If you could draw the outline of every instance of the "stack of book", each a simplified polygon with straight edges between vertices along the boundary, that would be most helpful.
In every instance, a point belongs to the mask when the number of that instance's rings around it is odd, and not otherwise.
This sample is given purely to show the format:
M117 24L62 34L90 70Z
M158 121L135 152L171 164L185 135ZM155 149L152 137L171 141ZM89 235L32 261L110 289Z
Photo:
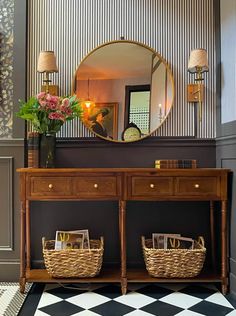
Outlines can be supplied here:
M27 146L28 144L28 167L31 168L38 168L39 166L39 133L37 132L29 132L28 135Z
M87 229L85 230L63 231L56 231L55 244L55 250L70 249L90 249L90 246L89 233Z
M167 169L184 168L195 168L197 167L197 163L196 160L188 159L182 159L180 160L155 160L155 168L162 169Z

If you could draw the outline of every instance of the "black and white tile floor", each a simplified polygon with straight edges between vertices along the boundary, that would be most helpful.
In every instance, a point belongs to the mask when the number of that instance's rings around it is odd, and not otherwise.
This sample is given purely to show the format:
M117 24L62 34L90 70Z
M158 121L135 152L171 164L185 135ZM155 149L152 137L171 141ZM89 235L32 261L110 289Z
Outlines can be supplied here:
M52 284L47 284L44 289L38 303L34 316L97 316L101 315L106 316L149 316L153 315L164 316L171 316L175 315L182 316L199 316L203 315L212 316L236 316L235 303L231 298L222 295L213 285L159 284L130 284L127 295L121 295L120 286L112 285L93 285L89 288L85 288L85 285L74 284L63 286Z

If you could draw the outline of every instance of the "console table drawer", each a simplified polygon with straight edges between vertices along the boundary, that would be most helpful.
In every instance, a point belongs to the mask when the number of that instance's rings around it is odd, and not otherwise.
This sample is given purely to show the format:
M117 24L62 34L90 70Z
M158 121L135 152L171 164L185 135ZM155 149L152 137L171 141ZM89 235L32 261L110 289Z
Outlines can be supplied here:
M172 195L173 193L173 178L169 177L140 177L136 176L138 177L132 177L131 188L131 196L135 197L136 196L147 196L151 197L168 195Z
M79 197L83 198L84 197L96 198L103 197L117 197L118 195L117 181L117 177L111 176L88 176L84 177L76 177L74 181L74 194Z
M53 197L68 196L72 195L72 185L71 178L59 177L31 177L30 180L30 188L29 192L30 196L38 196Z
M221 194L218 194L217 185L218 182L216 177L178 177L176 180L176 194L179 195L184 195L189 194L187 195L201 196L206 195L217 196Z

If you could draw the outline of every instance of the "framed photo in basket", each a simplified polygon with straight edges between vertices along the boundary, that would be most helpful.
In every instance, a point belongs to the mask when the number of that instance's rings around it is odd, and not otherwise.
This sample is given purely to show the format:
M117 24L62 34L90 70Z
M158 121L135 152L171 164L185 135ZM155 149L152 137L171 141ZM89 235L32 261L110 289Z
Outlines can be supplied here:
M72 249L83 249L84 245L84 234L82 233L67 231L58 231L56 232L55 245L55 250Z
M80 233L84 235L83 244L83 249L90 249L90 243L89 236L89 232L86 228L85 230L81 230L71 231L71 233Z
M167 249L167 237L173 238L182 236L179 234L171 234L157 233L153 233L152 236L153 244L153 248L158 249Z

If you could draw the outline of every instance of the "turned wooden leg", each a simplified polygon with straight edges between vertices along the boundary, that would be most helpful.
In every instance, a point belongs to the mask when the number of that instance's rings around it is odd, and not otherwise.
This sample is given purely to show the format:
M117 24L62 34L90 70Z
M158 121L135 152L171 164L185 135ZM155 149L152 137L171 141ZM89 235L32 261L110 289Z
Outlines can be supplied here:
M25 203L23 202L21 202L21 212L20 210L21 216L21 231L20 250L20 278L19 282L20 286L20 292L23 293L24 293L25 289L25 285L26 281L25 276Z
M29 202L27 199L26 204L25 220L26 222L26 231L25 235L26 241L26 268L29 269L30 269L31 256L30 255L31 251L30 250L30 211Z
M24 278L20 278L19 281L20 289L20 293L24 294L25 292L26 279Z
M224 283L224 285L223 283L221 289L222 287L222 294L225 295L227 294L228 290L228 285ZM226 280L226 282L227 282L227 281Z
M221 259L221 270L222 286L222 290L223 294L226 294L227 293L228 281L228 272L227 255L228 251L227 250L227 203L226 201L222 201L221 204L221 246L222 250Z
M121 278L121 290L123 295L125 295L127 292L127 278Z
M215 238L214 221L214 201L210 201L210 226L211 244L211 258L213 270L216 271L216 265L215 248Z
M122 294L126 294L127 290L127 280L126 261L126 202L124 201L119 201L119 218L120 238L120 244L121 250L120 248L121 254L121 284Z

